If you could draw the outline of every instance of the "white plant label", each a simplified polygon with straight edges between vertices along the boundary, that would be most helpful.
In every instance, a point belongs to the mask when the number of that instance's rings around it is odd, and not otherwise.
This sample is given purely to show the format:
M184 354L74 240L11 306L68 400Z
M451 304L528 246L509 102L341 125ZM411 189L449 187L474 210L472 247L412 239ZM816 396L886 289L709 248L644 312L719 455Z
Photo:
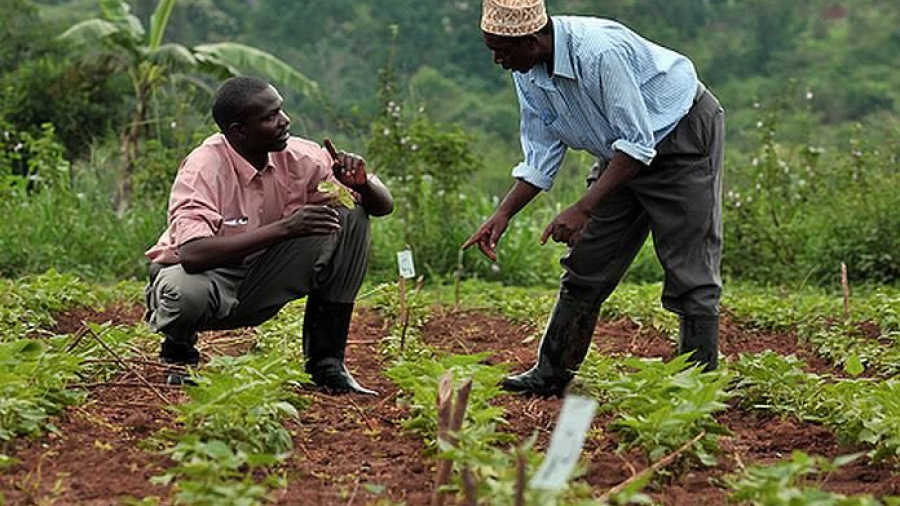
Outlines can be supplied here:
M402 250L397 253L397 259L400 276L407 279L415 277L415 270L412 252L409 250Z
M539 469L532 479L530 485L534 488L557 491L562 490L566 485L577 463L588 431L590 427L597 408L597 401L591 398L570 395L565 397L556 427L552 435L548 451Z

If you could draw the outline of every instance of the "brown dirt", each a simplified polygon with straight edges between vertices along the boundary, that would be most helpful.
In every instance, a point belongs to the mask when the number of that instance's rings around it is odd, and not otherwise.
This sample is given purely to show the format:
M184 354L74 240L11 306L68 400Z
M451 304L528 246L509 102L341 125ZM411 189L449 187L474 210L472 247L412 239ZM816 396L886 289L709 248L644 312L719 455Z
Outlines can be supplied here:
M788 457L795 450L832 458L862 449L840 445L832 432L822 426L732 407L718 418L734 433L720 442L724 452L716 467L694 471L651 489L654 498L667 505L725 504L727 493L721 484L722 477L753 464L770 464ZM456 353L494 351L487 363L505 362L512 364L515 373L534 364L537 348L536 329L529 326L512 326L502 317L464 311L456 314L439 313L427 323L423 333L428 344ZM726 317L721 324L720 346L725 359L736 359L739 353L750 354L770 350L782 355L792 354L805 361L810 372L843 376L843 371L815 354L811 348L799 342L793 333L769 333L741 328ZM594 337L594 346L599 353L670 359L674 354L674 343L664 335L651 329L642 330L628 319L598 322ZM611 418L601 416L594 421L594 428L606 437L586 443L584 453L590 456L586 481L600 490L608 489L647 467L647 461L637 452L617 456L614 451L619 441L603 430ZM843 467L829 477L821 488L846 494L869 493L881 496L900 492L900 479L889 464L873 464L863 458ZM507 410L508 428L521 439L539 430L538 448L545 448L561 405L559 400L510 395L500 401ZM464 336L479 336L461 343Z
M83 326L83 322L96 324L109 323L113 325L131 325L141 320L145 311L144 307L138 304L119 304L105 308L100 311L88 308L77 308L61 312L54 316L56 324L51 330L56 334L67 334L74 333Z
M374 311L358 309L351 330L347 364L362 384L381 392L381 397L329 396L309 388L302 392L312 398L312 405L287 425L294 435L295 453L279 471L288 478L288 486L272 493L275 504L368 504L385 497L414 506L429 503L435 462L423 456L421 440L400 427L406 411L396 405L397 390L381 373L387 364L378 350L379 342L386 333L386 325ZM178 427L173 414L162 408L163 402L146 388L111 386L93 388L87 404L67 411L56 421L60 434L18 440L11 453L22 462L0 476L0 490L9 504L120 504L124 497L168 496L171 490L149 484L148 478L160 474L172 463L152 450L143 450L140 442L163 427ZM721 442L723 452L716 467L693 471L656 485L650 491L656 500L667 505L725 504L726 492L720 482L722 477L754 463L771 463L787 457L795 449L832 458L858 449L840 446L831 432L816 425L731 407L718 418L734 432ZM486 363L508 363L512 371L524 370L534 361L539 330L529 325L509 323L504 317L473 311L452 312L436 308L421 333L428 344L456 353L492 352ZM611 417L603 414L593 422L599 436L589 441L584 449L588 465L585 480L601 492L647 467L647 461L637 452L617 454L615 436L604 431ZM793 334L771 334L743 329L726 319L722 326L722 351L728 357L769 349L782 354L794 354L807 361L812 372L841 373L801 344ZM674 344L660 333L641 329L627 320L600 321L594 339L597 352L671 358ZM521 439L538 431L538 447L545 449L561 404L559 400L507 395L496 401L507 410L507 430ZM900 490L900 480L886 464L875 465L861 459L832 474L823 488L844 493L897 494ZM139 306L93 312L88 310L68 312L60 317L55 332L74 332L83 321L133 324L142 316ZM201 340L204 355L245 353L253 344L252 330L206 333ZM162 383L162 370L146 364L137 370L153 383ZM159 388L173 403L184 399L178 388ZM134 376L115 381L135 383Z

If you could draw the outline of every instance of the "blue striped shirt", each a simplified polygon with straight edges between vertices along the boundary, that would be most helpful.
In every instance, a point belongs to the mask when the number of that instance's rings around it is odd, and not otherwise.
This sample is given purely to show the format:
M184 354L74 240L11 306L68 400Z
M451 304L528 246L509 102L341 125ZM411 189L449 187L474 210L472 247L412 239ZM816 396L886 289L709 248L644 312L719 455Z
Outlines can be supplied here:
M610 161L615 151L620 151L649 166L656 154L655 145L672 131L691 106L699 84L693 64L686 57L648 41L621 24L608 20L586 17L553 17L554 39L553 74L548 74L545 64L538 64L526 73L513 72L513 76L521 110L521 141L525 159L513 169L512 175L545 190L550 189L568 148L584 150L603 160Z

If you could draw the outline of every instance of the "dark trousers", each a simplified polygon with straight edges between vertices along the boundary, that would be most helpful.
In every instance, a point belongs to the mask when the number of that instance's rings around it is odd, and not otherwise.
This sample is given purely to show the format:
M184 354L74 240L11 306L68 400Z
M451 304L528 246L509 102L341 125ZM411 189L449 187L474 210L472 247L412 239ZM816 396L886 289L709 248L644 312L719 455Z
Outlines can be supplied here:
M178 344L195 344L197 331L229 329L260 324L272 318L286 303L313 293L327 302L353 303L362 282L367 266L370 237L368 217L360 205L351 211L340 207L341 229L337 234L301 237L284 241L271 247L248 264L211 269L200 273L188 274L179 264L164 266L157 264L151 265L150 281L146 289L147 321L152 328Z
M713 316L718 314L722 287L720 273L722 242L722 171L724 155L724 111L712 94L703 89L688 113L670 134L657 144L657 155L651 165L642 169L636 177L594 210L579 240L561 260L564 271L561 281L562 288L573 294L599 304L606 300L621 280L650 233L665 275L662 299L664 307L682 316ZM592 174L602 171L599 166Z

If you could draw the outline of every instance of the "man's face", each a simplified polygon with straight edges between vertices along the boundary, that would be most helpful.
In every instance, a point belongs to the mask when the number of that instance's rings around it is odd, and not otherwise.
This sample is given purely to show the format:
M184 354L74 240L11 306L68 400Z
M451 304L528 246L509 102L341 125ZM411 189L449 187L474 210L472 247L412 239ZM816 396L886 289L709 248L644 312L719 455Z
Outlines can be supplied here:
M290 135L291 120L282 109L283 99L276 89L272 86L254 96L247 106L245 119L241 124L246 147L251 150L261 152L281 151L286 148Z
M536 39L532 36L518 37L505 37L483 32L485 44L492 53L494 63L500 65L505 69L525 73L537 64L538 60Z

